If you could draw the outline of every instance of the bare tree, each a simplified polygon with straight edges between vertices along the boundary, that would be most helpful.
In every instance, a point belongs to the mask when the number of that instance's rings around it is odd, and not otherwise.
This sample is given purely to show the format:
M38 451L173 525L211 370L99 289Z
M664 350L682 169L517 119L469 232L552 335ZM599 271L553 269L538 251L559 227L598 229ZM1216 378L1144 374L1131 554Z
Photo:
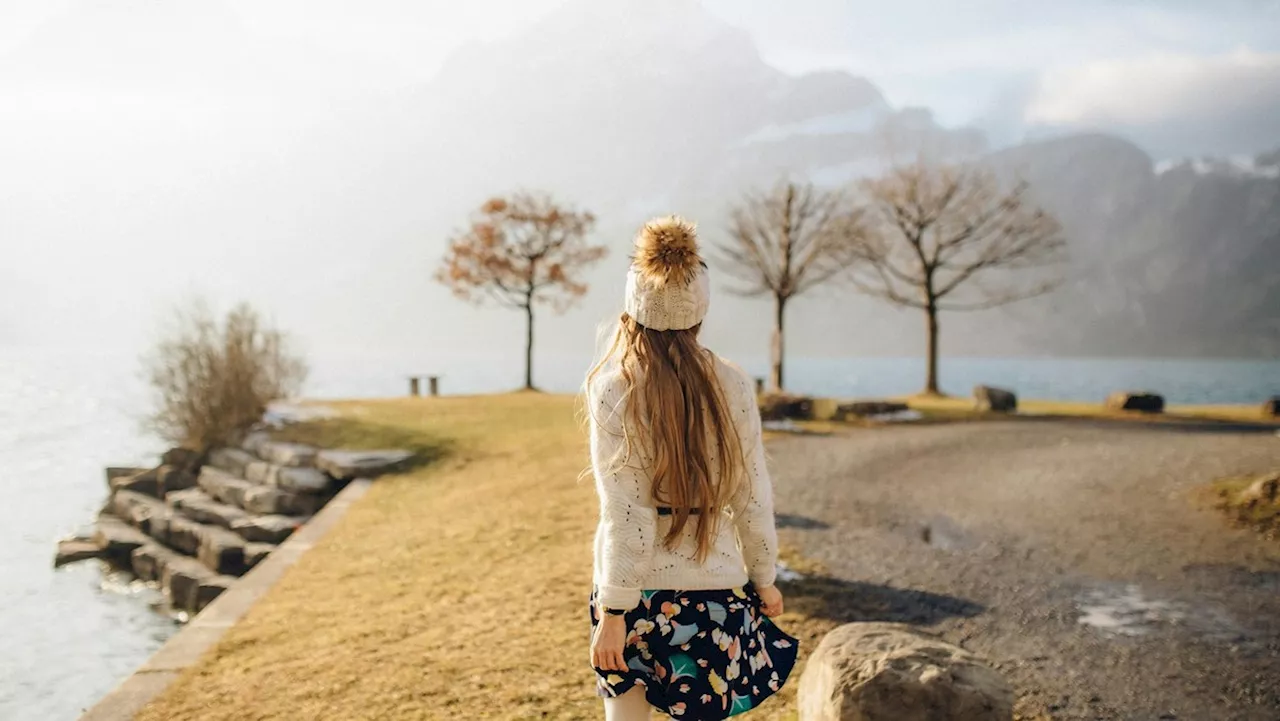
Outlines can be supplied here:
M289 351L287 336L266 324L255 310L244 303L231 310L220 324L205 302L196 300L178 310L173 323L156 347L145 357L148 379L157 399L149 426L163 438L201 453L236 440L262 418L270 402L289 397L299 392L308 370L303 360Z
M475 214L468 228L452 238L436 279L450 287L458 297L478 304L489 298L506 307L522 310L526 316L525 389L533 389L532 357L535 302L546 302L562 313L587 291L587 285L576 278L581 271L607 255L607 247L587 245L585 238L595 223L593 214L560 206L545 194L520 192L508 198L496 197L483 204Z
M765 193L750 193L730 212L729 241L718 245L714 259L725 272L745 284L733 292L747 296L771 296L774 300L774 328L771 352L771 389L782 390L784 382L784 322L786 306L791 299L837 276L857 258L849 250L858 233L858 218L843 192L818 190L810 184L784 182Z
M860 261L853 266L852 279L858 289L900 305L924 310L927 324L927 369L925 393L938 394L938 315L942 311L987 309L1046 293L1061 283L1061 278L1049 270L1066 259L1066 246L1058 220L1028 199L1029 184L1019 181L1007 187L989 170L970 165L933 165L921 161L899 165L883 176L860 183L869 232L856 249Z

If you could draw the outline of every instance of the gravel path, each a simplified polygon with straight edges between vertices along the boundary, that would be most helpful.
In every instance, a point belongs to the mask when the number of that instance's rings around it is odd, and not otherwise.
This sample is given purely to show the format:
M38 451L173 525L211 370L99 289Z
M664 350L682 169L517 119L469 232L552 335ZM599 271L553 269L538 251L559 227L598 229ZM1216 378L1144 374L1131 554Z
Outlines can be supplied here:
M1225 526L1217 515L1191 501L1191 489L1221 476L1280 469L1280 439L1272 433L1228 433L1081 421L1016 421L851 430L833 437L790 437L770 444L782 540L823 565L833 578L821 580L857 597L854 611L842 607L837 620L894 620L920 624L991 659L1014 681L1026 711L1042 710L1055 719L1280 720L1280 545Z

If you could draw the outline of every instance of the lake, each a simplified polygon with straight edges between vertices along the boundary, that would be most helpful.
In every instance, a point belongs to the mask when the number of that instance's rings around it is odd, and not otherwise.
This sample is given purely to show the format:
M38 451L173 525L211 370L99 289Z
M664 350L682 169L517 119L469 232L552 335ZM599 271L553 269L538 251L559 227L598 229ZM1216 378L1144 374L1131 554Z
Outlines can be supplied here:
M140 430L148 398L133 354L0 349L0 570L0 646L9 650L0 656L0 720L69 721L116 685L178 629L173 621L152 609L155 591L86 563L54 571L51 563L57 539L87 527L105 498L104 466L153 463L164 445ZM1021 397L1099 401L1112 389L1149 389L1162 392L1170 403L1258 403L1280 392L1280 362L946 358L941 365L942 389L963 395L977 382L1014 388ZM307 396L322 398L397 396L407 392L406 373L439 373L444 393L492 392L515 387L523 376L516 355L432 357L429 353L374 354L353 352L314 355ZM920 359L853 359L797 358L788 362L789 386L797 392L847 397L887 396L913 392L921 386L924 365ZM537 358L537 380L546 390L568 392L576 390L589 359L545 354ZM740 359L752 374L765 375L765 359Z

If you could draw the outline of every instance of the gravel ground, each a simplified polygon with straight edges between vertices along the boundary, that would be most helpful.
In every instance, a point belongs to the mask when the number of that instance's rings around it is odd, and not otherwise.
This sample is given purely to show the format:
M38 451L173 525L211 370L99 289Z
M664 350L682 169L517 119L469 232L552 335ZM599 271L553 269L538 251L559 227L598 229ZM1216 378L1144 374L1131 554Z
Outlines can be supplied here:
M1274 434L1164 428L1088 421L1014 421L851 430L831 437L796 436L770 444L782 540L824 567L831 577L795 585L798 596L815 581L856 599L833 612L836 621L885 620L917 623L990 659L1014 681L1023 713L1056 719L1167 719L1280 721L1280 545L1225 526L1216 513L1194 502L1192 489L1222 476L1280 469L1280 438Z

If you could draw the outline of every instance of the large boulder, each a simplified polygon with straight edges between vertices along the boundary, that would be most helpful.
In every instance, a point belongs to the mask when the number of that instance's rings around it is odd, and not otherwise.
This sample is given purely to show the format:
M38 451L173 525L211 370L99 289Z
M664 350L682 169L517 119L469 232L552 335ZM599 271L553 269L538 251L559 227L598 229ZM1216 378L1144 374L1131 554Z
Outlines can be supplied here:
M1014 693L1008 681L969 652L902 624L854 623L841 626L828 633L809 658L799 685L799 716L802 721L1011 721Z
M219 448L210 452L206 465L215 467L237 477L244 477L247 466L257 460L253 455L239 448Z
M265 441L257 444L257 454L263 459L275 464L284 466L307 467L313 466L317 453L317 448L302 444L272 441Z
M1105 404L1108 409L1115 410L1137 411L1148 413L1163 413L1165 402L1163 397L1155 393L1147 392L1119 391L1109 395Z
M273 486L296 492L321 494L329 491L333 484L333 479L323 471L313 467L282 466L264 461L254 461L247 466L244 477L249 481L254 483Z
M224 503L244 508L245 494L256 485L210 466L206 466L201 469L198 479L198 487L213 498Z
M322 450L317 455L315 464L318 468L334 478L347 481L357 478L370 478L399 469L413 458L413 452L398 450L351 451L337 450Z
M86 538L70 538L58 542L54 563L55 568L75 562L97 558L103 556L103 550L94 540Z
M134 527L118 518L107 515L100 515L95 527L93 541L99 549L101 556L122 567L129 565L132 552L137 548L149 542L150 538Z
M974 401L976 410L1006 413L1017 412L1017 398L1015 393L1010 390L982 385L976 385L973 390Z
M117 490L110 499L110 506L114 514L144 532L150 534L151 519L168 513L168 509L163 501L148 495L128 490Z
M276 515L265 515L261 516L247 516L231 525L232 530L248 541L262 543L277 544L284 541L290 535L304 522L304 518Z
M309 516L315 513L323 503L324 498L311 494L298 493L267 486L258 486L254 485L245 491L240 505L251 513L264 514Z
M1262 409L1263 415L1270 417L1275 417L1280 416L1280 396L1277 396L1270 399L1263 404Z
M197 487L166 495L166 503L171 507L185 516L201 523L217 525L226 528L231 528L235 522L246 518L250 515L241 508L216 501L202 490Z
M859 401L840 404L835 411L834 420L845 421L855 418L869 418L905 412L909 410L908 404L891 401Z

